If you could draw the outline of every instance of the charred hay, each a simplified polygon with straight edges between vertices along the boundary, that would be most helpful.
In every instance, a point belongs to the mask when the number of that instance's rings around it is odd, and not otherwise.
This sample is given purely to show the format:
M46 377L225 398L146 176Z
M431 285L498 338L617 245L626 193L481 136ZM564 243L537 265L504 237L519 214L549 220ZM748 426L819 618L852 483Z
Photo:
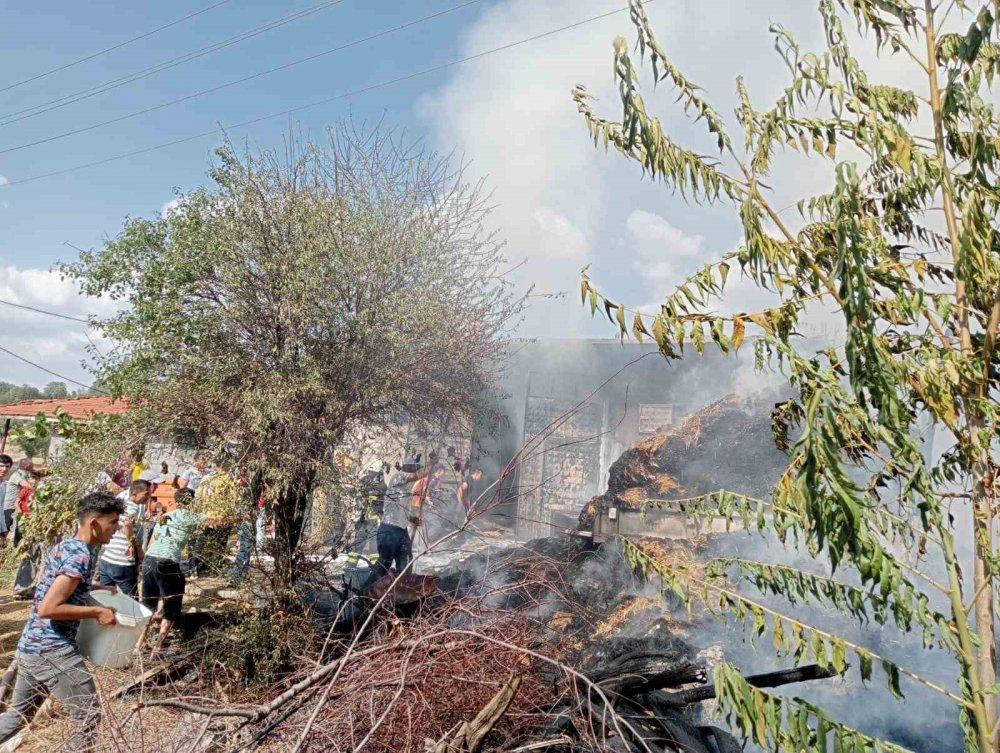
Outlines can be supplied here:
M543 719L521 743L563 734L574 741L551 750L642 750L644 744L656 751L710 752L736 742L724 732L698 724L690 709L663 706L657 711L655 693L705 683L706 669L696 661L694 649L682 639L683 627L669 612L677 606L630 567L615 543L594 549L575 536L537 540L495 556L476 554L437 576L446 596L467 606L456 622L465 626L488 624L495 614L511 611L531 617L541 648L572 668L607 694L607 702L584 693L556 667L536 667L549 681L550 694L537 710ZM619 713L633 722L632 730L614 726L612 715ZM678 555L687 559L692 555L686 550Z
M647 500L674 500L724 490L766 498L787 464L787 456L775 446L771 432L771 407L768 403L743 401L737 395L730 395L686 417L676 426L656 433L625 452L612 465L609 471L608 488L604 494L591 499L579 515L580 528L590 528L599 512L609 508L640 509Z

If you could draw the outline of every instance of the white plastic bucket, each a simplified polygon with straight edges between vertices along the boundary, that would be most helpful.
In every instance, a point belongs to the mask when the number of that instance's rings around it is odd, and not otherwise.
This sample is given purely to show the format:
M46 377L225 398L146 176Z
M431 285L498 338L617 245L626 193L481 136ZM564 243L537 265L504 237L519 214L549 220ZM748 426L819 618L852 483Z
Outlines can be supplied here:
M90 591L89 598L101 606L113 608L116 612L117 624L113 626L103 626L95 619L82 619L77 638L82 655L97 667L120 668L128 666L132 662L133 650L141 633L153 614L137 601L122 593L113 594L104 590Z

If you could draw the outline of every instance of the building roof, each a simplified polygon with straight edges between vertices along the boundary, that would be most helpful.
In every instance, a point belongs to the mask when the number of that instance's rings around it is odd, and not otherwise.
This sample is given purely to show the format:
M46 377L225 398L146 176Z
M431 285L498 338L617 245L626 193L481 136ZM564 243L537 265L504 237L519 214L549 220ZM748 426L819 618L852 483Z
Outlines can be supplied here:
M77 420L87 420L98 414L123 414L127 408L125 401L114 401L110 398L105 396L84 396L53 399L43 399L4 404L0 404L0 418L32 419L40 412L51 418L55 418L57 409L61 408L67 415Z

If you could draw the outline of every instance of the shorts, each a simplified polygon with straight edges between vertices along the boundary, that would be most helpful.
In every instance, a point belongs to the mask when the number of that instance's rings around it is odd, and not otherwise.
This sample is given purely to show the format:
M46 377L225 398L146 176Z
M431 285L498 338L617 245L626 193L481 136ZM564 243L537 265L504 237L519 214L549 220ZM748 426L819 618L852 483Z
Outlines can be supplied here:
M163 618L174 622L180 617L186 581L178 562L172 560L146 556L142 570L142 604L155 613L159 599L163 599Z
M138 573L135 565L121 566L103 560L99 561L99 580L102 585L115 586L125 595L134 598L138 596Z

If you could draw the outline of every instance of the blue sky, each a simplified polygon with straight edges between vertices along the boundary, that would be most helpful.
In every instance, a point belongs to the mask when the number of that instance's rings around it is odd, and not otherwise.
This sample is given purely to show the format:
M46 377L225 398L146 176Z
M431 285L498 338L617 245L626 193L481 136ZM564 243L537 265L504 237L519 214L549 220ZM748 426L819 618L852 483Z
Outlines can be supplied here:
M234 123L387 78L453 57L460 28L474 20L477 7L473 6L425 24L294 68L111 126L0 156L0 173L13 181L209 130L218 122ZM106 165L7 189L0 200L8 203L2 216L4 262L20 265L44 264L65 256L64 240L86 247L117 231L124 215L152 213L168 200L173 186L189 187L201 180L215 139L206 138ZM122 115L312 54L457 4L431 0L411 0L407 2L344 0L339 4L247 41L107 93L0 128L0 150ZM214 3L185 1L178 3L56 3L52 5L22 5L19 14L7 13L0 52L1 85L52 68ZM0 93L0 111L7 113L93 86L263 24L318 2L275 3L258 0L233 0L175 27L64 72ZM348 114L370 119L388 110L404 122L411 119L413 98L436 81L430 77L363 97L306 110L293 116L305 131L321 131L325 123ZM279 142L289 120L280 118L232 133L268 147Z
M76 315L107 312L106 303L80 299L69 284L48 271L54 263L77 255L70 245L91 249L118 232L126 215L151 215L172 198L174 187L189 189L203 183L216 137L204 138L102 165L22 184L21 180L189 136L391 79L623 7L625 0L483 0L412 28L274 74L128 120L27 148L8 150L182 97L457 6L468 0L345 0L306 18L132 84L0 128L0 202L0 298ZM497 198L496 224L507 240L511 262L526 260L521 281L545 292L570 291L566 300L538 302L524 328L525 335L612 335L605 325L590 322L575 299L579 270L586 264L609 293L639 305L653 305L667 288L710 257L737 245L738 225L730 212L688 205L660 186L643 181L636 167L592 147L569 93L580 82L599 95L602 115L617 116L610 76L612 39L631 32L625 13L547 39L370 93L229 131L231 138L262 148L279 148L290 125L318 136L326 125L348 116L370 121L380 118L437 148L457 151L469 161L471 177L484 177ZM691 77L702 83L725 115L731 112L735 75L744 73L766 103L781 90L783 68L771 49L770 20L783 20L807 42L818 37L815 13L799 0L774 0L765 14L745 0L659 0L648 6L662 40ZM60 1L8 10L0 37L0 89L212 5L216 1L71 3ZM320 0L280 3L255 0L232 0L149 38L52 75L0 92L0 117L100 84L319 4ZM87 382L86 351L96 336L84 326L0 306L7 347L72 378ZM697 149L710 150L710 141L671 110L669 91L649 97L663 111L667 126ZM0 379L46 383L52 376L5 358ZM797 188L826 178L794 174Z

